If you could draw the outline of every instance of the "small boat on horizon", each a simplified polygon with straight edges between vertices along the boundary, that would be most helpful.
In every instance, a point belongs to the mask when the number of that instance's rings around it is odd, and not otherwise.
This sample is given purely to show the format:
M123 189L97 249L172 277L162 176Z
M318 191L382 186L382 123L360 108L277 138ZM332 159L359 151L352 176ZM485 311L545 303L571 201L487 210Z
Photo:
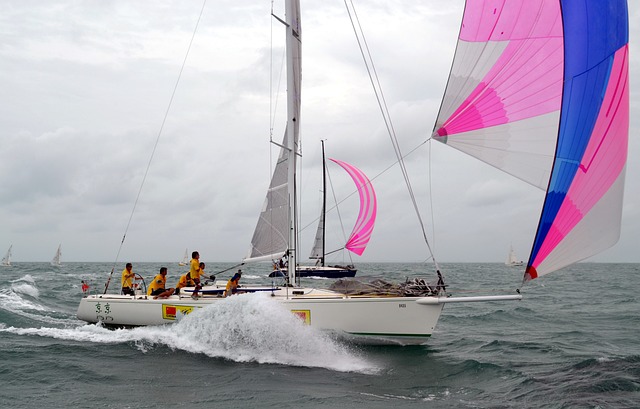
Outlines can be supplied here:
M189 258L188 253L188 249L185 249L185 251L182 260L177 264L180 266L184 266L188 264L190 259Z
M513 248L513 246L511 246L506 260L504 265L511 266L522 266L524 265L524 261L518 259Z
M61 258L62 254L61 249L61 243L58 247L54 256L50 263L51 266L55 266L58 267L62 265L61 262Z
M11 244L5 255L2 259L0 263L1 266L6 267L10 267L12 266L11 262L12 252L12 246Z

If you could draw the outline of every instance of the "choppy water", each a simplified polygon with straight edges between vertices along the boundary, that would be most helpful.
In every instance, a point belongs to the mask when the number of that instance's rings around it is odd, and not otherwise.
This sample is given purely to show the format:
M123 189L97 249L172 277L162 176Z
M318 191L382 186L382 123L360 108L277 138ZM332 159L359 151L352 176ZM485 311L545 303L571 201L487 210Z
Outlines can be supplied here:
M330 407L359 408L419 407L442 408L628 408L640 406L640 328L639 305L640 264L581 264L532 282L523 287L523 302L447 304L435 332L425 347L370 347L353 345L301 325L299 321L263 297L241 296L229 298L228 302L198 310L173 326L110 330L78 321L74 316L81 293L80 279L88 280L94 289L102 289L111 264L71 263L56 268L44 263L17 264L0 270L0 407L15 408L51 407L134 408L173 407L206 408L220 407L303 408ZM521 280L522 270L498 264L449 264L442 267L453 295L474 295L479 288L511 293ZM420 274L422 267L415 264L361 264L358 275L400 280ZM261 266L244 267L243 283L270 282ZM160 263L134 264L134 270L150 280L159 269ZM181 268L170 265L169 283L176 281ZM229 265L208 263L210 274L223 269ZM325 286L329 280L314 280L314 284Z

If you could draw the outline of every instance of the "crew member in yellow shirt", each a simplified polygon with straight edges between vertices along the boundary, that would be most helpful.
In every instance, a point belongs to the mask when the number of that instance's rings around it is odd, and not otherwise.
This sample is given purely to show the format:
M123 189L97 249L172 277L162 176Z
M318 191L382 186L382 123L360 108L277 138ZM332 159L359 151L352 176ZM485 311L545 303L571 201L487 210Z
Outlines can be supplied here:
M199 253L195 250L192 254L192 258L190 264L190 269L189 274L190 278L194 283L195 287L192 296L193 299L197 299L198 295L198 291L202 288L200 284L200 275L201 273L199 259Z
M135 278L135 274L132 270L132 263L126 263L125 268L122 272L121 287L121 294L126 295L134 295L133 283L134 277L137 281L137 278Z
M176 292L174 293L179 294L181 288L187 287L191 287L195 285L193 281L190 278L190 276L189 271L181 276L176 286Z
M167 268L162 266L159 273L152 281L149 286L148 291L148 295L153 296L154 299L161 298L167 298L173 294L174 290L173 288L165 289L166 282Z
M237 289L239 285L239 281L241 277L243 271L239 270L238 271L228 282L225 291L224 296L226 297L237 293L238 291Z

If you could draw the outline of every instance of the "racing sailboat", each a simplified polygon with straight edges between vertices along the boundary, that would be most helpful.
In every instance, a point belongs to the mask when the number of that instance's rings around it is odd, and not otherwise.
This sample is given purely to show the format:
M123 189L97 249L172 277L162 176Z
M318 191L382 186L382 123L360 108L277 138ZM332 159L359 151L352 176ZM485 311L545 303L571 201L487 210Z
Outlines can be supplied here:
M359 196L360 207L357 219L351 233L344 246L334 252L345 249L359 256L363 254L370 239L374 227L377 211L377 199L371 182L361 170L354 166L345 162L330 158L329 160L341 166L351 177L356 186ZM353 265L327 265L325 261L327 255L325 235L325 224L327 208L327 186L326 182L327 164L324 151L324 141L322 141L323 170L322 207L313 247L309 258L318 260L315 265L296 265L296 277L311 277L336 278L355 277L357 270ZM282 259L274 263L274 271L268 276L273 277L286 276L288 270ZM256 232L263 228L259 220ZM261 245L254 241L253 246Z
M423 302L444 291L444 282L431 285L422 282L397 286L394 290L386 289L380 292L354 293L298 286L295 268L289 268L287 283L280 286L242 286L244 293L269 293L270 299L280 303L313 327L337 333L368 343L422 344L431 336L444 305ZM284 137L260 219L265 221L265 230L256 229L256 234L267 238L259 248L252 244L249 256L244 261L275 261L288 254L289 266L296 266L298 257L296 252L297 232L296 169L299 144L301 72L301 26L299 0L285 0L285 20L275 17L284 24L286 35L287 123ZM194 300L190 295L194 288L183 288L179 295L173 295L166 299L156 299L141 293L132 296L106 293L87 295L81 299L77 313L78 318L87 322L118 326L159 325L173 322L185 314L210 304L224 302L225 298L219 297L224 291L224 286L215 284L202 287L200 291L201 297ZM275 220L285 220L287 223L270 223Z
M524 283L591 256L613 245L619 239L629 126L628 50L628 15L626 1L516 0L498 3L488 0L467 0L453 65L431 139L458 149L546 191L539 220L531 251L524 273ZM415 292L402 289L392 293L352 292L303 287L298 284L295 269L288 269L288 283L281 286L242 287L248 293L268 292L274 302L278 302L314 327L343 334L371 343L423 344L432 333L445 303L522 299L520 294L454 297L444 292L444 283L438 269L439 282L425 285ZM287 0L285 25L287 46L287 127L261 218L267 221L287 220L284 231L263 231L270 246L257 251L253 244L247 261L273 261L288 253L290 265L297 265L296 159L299 153L301 36L299 0ZM81 320L116 325L157 325L174 322L182 314L226 299L216 296L225 290L217 284L203 288L201 298L194 300L187 294L160 300L142 295L96 294L82 297L77 314Z
M57 249L55 254L50 263L53 267L54 266L58 267L62 265L61 262L61 258L62 254L61 249L61 244L60 244Z

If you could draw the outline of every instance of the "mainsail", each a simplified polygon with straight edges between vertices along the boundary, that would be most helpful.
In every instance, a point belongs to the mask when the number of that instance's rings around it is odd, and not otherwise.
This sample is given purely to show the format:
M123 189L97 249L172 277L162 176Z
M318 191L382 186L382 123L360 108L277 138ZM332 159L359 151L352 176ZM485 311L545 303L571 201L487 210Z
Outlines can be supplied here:
M525 274L525 280L533 279L593 255L615 244L619 238L629 121L628 70L628 14L626 0L599 1L539 0L502 1L492 0L468 0L466 6L453 65L434 131L434 138L547 191L537 232Z
M53 266L61 266L61 258L62 254L61 249L61 245L59 245L53 258L50 263Z
M0 262L0 265L5 266L11 266L12 249L12 245L11 244L5 255Z
M301 88L301 32L299 2L286 2L286 28L287 76L287 123L284 137L269 188L251 243L249 253L243 261L276 260L288 254L291 265L296 265L295 243L297 235L296 228L297 219L296 208L296 188L295 183L296 159L299 149L300 110Z
M289 214L290 203L289 202L287 176L289 164L286 148L281 148L271 181L251 242L251 247L245 261L273 260L281 258L288 248ZM287 137L285 133L285 142Z

